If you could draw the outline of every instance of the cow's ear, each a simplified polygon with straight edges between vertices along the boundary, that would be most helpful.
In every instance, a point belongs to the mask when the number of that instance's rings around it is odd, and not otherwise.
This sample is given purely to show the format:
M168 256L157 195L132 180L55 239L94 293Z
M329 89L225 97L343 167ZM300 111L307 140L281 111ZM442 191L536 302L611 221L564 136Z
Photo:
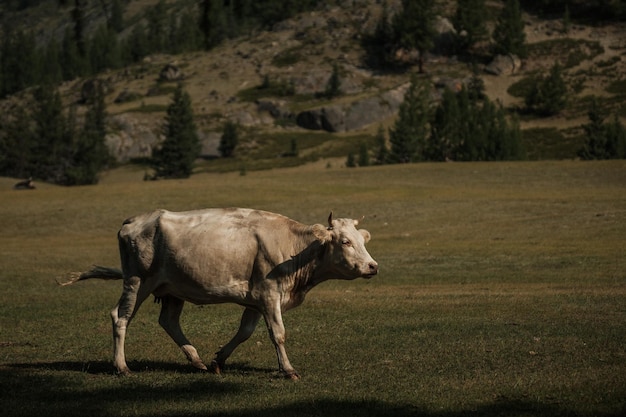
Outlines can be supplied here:
M331 241L332 239L332 231L330 230L326 227L320 224L315 224L317 225L312 226L314 236L321 242L319 243L325 244Z
M363 229L362 229L357 230L361 233L364 238L365 243L367 243L370 241L371 237L370 233L367 230Z

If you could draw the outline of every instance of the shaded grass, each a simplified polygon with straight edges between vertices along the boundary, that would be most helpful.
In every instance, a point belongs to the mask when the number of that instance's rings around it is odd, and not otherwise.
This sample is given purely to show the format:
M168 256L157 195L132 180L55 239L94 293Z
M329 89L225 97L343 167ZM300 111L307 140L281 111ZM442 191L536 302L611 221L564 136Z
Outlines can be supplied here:
M624 161L594 162L425 164L348 169L314 169L309 167L237 174L201 174L184 181L142 182L142 172L129 166L109 173L98 186L67 188L43 185L33 192L10 191L11 179L0 179L0 266L0 378L2 415L182 416L187 415L257 416L290 415L315 416L363 415L432 416L621 415L626 405L626 283L624 254L626 230L626 166ZM194 372L157 324L159 306L146 301L128 331L127 354L134 375L124 379L113 376L109 312L122 291L119 283L93 281L62 288L55 285L54 278L93 264L118 265L116 233L123 218L158 207L179 210L209 206L249 206L276 211L307 223L323 222L331 209L340 217L366 217L362 224L373 236L368 249L381 265L381 275L371 280L325 283L311 292L303 306L285 314L289 357L304 378L296 384L278 378L275 356L263 325L235 353L223 377ZM205 360L233 335L241 310L238 306L185 306L182 326Z

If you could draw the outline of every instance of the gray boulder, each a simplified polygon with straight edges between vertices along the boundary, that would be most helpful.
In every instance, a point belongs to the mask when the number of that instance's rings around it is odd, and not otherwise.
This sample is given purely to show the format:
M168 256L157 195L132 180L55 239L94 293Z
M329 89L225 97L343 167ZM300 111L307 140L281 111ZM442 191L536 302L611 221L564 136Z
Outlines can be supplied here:
M487 65L484 69L486 73L494 75L510 75L514 74L520 70L522 64L520 58L515 55L511 54L505 55L497 55L490 64Z

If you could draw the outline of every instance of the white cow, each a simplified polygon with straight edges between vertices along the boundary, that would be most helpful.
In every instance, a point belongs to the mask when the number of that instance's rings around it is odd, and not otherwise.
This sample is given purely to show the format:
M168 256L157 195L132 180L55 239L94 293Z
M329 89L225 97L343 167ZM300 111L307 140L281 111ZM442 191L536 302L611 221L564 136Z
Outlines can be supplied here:
M209 368L219 374L235 348L251 336L260 318L264 318L277 353L279 369L287 378L298 379L298 374L289 361L284 346L286 336L281 313L302 304L307 292L318 284L329 279L370 278L378 273L378 265L364 247L371 237L368 231L356 229L357 220L328 218L328 225L304 225L281 215L252 209L233 208L229 209L209 209L177 213L161 210L143 214L126 220L118 234L122 270L97 266L81 274L75 274L65 285L90 278L123 279L124 285L120 300L111 312L114 343L114 364L119 374L129 373L124 351L124 343L127 327L143 301L151 294L161 300L160 324L182 350L193 366L203 370L208 369L181 329L179 320L185 300L194 304L235 303L245 307L239 329L233 338L217 352Z

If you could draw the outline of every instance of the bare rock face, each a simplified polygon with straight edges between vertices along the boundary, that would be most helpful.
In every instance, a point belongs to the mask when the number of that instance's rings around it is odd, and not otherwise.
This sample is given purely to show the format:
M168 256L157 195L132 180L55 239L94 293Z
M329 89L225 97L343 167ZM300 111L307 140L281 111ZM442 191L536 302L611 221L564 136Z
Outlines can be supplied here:
M492 62L485 67L485 71L489 74L496 75L510 75L514 74L520 70L522 64L520 58L515 55L510 54L506 55L498 55L494 58Z
M153 126L127 114L112 116L109 121L109 126L113 128L111 133L107 134L105 140L110 154L119 162L127 162L133 159L148 158L152 156L152 150L160 141L159 129Z
M341 105L327 106L304 111L299 113L296 117L296 123L303 128L313 130L324 130L330 132L342 132L359 130L374 123L378 123L395 114L403 100L409 84L407 84L379 95L356 101L347 105Z

